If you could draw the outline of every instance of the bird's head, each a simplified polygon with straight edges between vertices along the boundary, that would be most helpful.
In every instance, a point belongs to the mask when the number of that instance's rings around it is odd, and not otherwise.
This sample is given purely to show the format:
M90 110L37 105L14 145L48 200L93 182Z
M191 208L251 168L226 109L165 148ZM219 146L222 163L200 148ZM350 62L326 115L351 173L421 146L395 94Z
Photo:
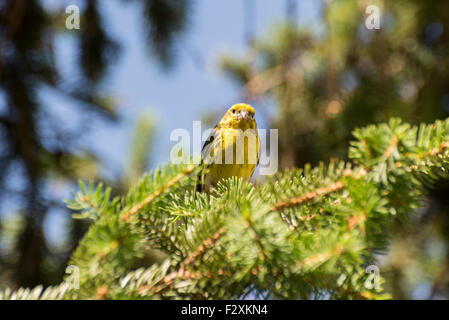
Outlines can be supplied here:
M238 129L246 130L247 129L256 129L256 124L254 116L255 116L255 110L251 105L243 103L237 103L232 106L227 112L223 118L222 121L227 124L227 126Z

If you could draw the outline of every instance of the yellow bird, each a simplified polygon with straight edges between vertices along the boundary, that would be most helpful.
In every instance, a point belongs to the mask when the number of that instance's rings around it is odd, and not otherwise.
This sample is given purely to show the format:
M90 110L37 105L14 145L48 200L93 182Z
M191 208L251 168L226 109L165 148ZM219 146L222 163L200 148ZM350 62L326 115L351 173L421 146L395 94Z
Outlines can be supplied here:
M259 162L259 140L255 118L255 111L253 107L248 104L243 103L239 103L232 106L214 128L205 143L202 149L202 159L203 169L199 176L199 183L197 186L197 191L210 191L220 180L232 177L240 177L249 180Z

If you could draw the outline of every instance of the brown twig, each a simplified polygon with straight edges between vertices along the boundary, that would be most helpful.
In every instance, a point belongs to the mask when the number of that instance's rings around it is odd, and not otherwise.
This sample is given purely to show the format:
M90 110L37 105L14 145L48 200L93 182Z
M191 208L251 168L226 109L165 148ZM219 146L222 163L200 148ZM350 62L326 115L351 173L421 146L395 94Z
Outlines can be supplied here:
M344 247L340 245L338 246L337 246L333 249L329 249L324 252L308 257L301 261L296 264L296 267L301 268L311 264L321 263L327 260L331 257L335 255L336 256L338 256L344 252Z
M263 246L261 240L261 238L254 226L254 224L252 220L251 220L249 216L244 214L243 217L244 218L246 223L246 227L251 230L254 235L253 239L256 244L256 245L259 250L259 256L262 262L263 261L267 260L267 254L266 250Z
M397 147L399 141L397 137L395 136L393 136L391 140L389 145L385 151L382 156L383 159L387 159L390 156L394 149L395 148Z
M172 186L178 182L187 175L191 173L194 169L194 166L189 166L181 173L176 176L166 184L164 185L159 189L155 192L149 195L141 202L133 207L128 211L121 215L122 219L126 221L133 215L139 211L144 207L151 202L156 198L161 195L164 191Z
M203 272L188 270L188 267L194 263L202 255L216 243L226 230L223 226L215 234L203 241L201 245L188 257L183 261L179 269L170 273L163 278L154 285L149 284L141 286L138 290L138 294L143 295L150 289L155 295L164 291L176 280L196 279L207 278L211 278L217 275L207 272ZM223 275L224 271L220 269L217 273L219 275Z
M332 184L326 187L320 188L306 193L300 196L281 201L272 206L271 209L273 211L277 211L297 206L314 199L320 196L328 194L337 191L341 190L344 186L343 182L338 181L338 182Z

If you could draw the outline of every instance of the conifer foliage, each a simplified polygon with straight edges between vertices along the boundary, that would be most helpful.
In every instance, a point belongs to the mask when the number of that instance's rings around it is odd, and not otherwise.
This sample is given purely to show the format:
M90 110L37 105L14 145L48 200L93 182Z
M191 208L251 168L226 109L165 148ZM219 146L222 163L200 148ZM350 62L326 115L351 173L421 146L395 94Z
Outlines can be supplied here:
M253 185L234 178L224 181L210 194L193 192L198 169L191 165L168 165L144 176L128 193L126 197L110 199L110 189L91 184L86 189L82 183L81 190L68 205L77 212L73 217L92 220L92 224L68 263L79 268L79 289L70 288L65 281L58 287L26 289L0 292L0 299L212 299L258 298L303 299L317 298L348 299L381 299L390 297L382 288L382 269L378 284L366 271L388 247L389 237L394 223L407 223L407 217L425 204L427 190L439 180L449 178L449 119L415 127L394 118L388 123L357 129L353 133L355 140L350 145L348 162L334 160L314 168L290 169L269 178L261 185Z

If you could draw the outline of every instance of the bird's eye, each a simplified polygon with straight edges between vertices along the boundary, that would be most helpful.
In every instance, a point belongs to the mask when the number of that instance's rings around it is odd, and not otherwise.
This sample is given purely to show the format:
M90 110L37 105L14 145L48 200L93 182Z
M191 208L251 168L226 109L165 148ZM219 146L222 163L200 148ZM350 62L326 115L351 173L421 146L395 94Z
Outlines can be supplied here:
M236 110L234 109L232 109L232 113L235 114Z

